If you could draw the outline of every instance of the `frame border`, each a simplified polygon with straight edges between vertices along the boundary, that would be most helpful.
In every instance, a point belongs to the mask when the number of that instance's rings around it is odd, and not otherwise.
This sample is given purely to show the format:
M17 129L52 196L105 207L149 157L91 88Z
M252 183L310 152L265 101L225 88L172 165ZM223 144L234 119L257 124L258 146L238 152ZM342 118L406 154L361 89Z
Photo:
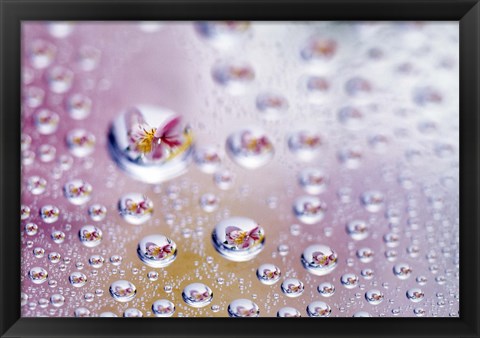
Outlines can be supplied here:
M133 0L108 1L104 0L0 0L0 102L1 106L0 123L0 337L83 337L87 336L118 337L218 337L227 335L233 337L313 336L398 337L416 336L427 337L479 337L480 271L479 203L480 175L479 73L480 51L480 5L477 0L302 0ZM133 20L141 20L343 20L447 20L460 21L460 209L460 318L371 318L366 320L349 318L330 318L319 325L316 321L305 318L291 319L265 318L251 319L245 318L240 333L231 331L232 318L191 318L187 319L177 318L152 319L147 318L120 320L105 318L20 318L20 295L20 255L19 242L10 239L19 238L18 213L20 201L20 25L22 20Z

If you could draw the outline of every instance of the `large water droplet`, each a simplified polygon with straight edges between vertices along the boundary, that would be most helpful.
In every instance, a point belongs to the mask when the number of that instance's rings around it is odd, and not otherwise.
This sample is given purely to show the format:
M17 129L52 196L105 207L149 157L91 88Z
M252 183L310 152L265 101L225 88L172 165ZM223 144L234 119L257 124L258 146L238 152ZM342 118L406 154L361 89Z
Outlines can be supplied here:
M309 317L328 317L330 316L332 311L329 305L324 302L320 301L314 301L307 306L307 313Z
M71 70L66 68L62 66L55 66L48 71L47 75L47 79L49 87L51 91L57 94L62 94L68 92L72 86L73 82L74 74Z
M256 106L260 113L261 117L267 120L276 120L280 118L288 110L289 106L287 99L282 95L278 93L272 92L263 92L258 95L256 99Z
M335 293L335 287L332 283L328 282L324 282L320 284L319 284L317 288L318 292L324 297L330 297L334 295Z
M231 134L228 138L226 144L227 153L231 156L232 160L241 166L246 168L253 169L260 167L268 163L273 158L274 152L273 144L271 142L269 138L261 128L255 127L243 129Z
M177 253L177 248L176 243L169 238L163 235L159 234L153 234L145 237L138 243L137 252L139 259L147 265L152 267L157 268L165 267L169 265L176 259Z
M119 211L124 220L131 224L137 225L144 223L150 219L153 213L153 202L147 197L139 193L130 193L121 197L121 198L118 204Z
M48 271L41 267L34 267L29 271L28 275L31 281L36 284L41 284L45 282L48 278Z
M340 279L343 286L348 289L352 289L358 286L359 280L358 276L352 273L346 273L341 276L341 279Z
M239 262L251 260L263 250L265 239L265 234L263 228L258 225L254 220L244 217L234 217L223 220L216 225L212 235L212 241L215 249L224 257L230 260Z
M85 246L90 248L98 246L101 243L102 239L102 231L98 228L92 225L84 225L79 231L78 235L81 243Z
M280 268L273 264L261 264L263 265L259 266L256 272L257 277L261 283L262 283L266 285L272 285L279 281L281 274Z
M116 301L123 302L128 302L135 298L137 291L136 286L132 283L126 280L120 280L113 282L110 286L109 291L111 295Z
M372 289L374 290L370 290L365 293L365 297L369 304L376 305L380 304L384 299L384 294L380 291L376 289Z
M277 317L301 317L301 313L296 309L292 307L284 307L280 309L279 309L277 313Z
M70 274L69 279L70 284L75 287L78 288L82 287L87 283L87 279L86 275L82 273L77 271Z
M307 247L303 252L301 257L301 261L306 270L311 273L315 275L320 276L326 275L330 273L336 268L338 259L337 254L333 249L326 245L319 244L315 244Z
M221 61L214 65L212 72L212 76L215 82L225 88L230 94L234 95L238 95L243 94L248 86L255 78L255 73L252 67L248 64L244 62L240 61Z
M216 48L224 50L229 49L237 44L240 40L246 36L246 34L250 29L250 22L246 21L212 21L210 22L199 22L195 23L195 28L198 34Z
M406 263L398 263L400 264L396 264L393 268L393 272L395 276L402 280L408 279L411 275L412 274L412 270L410 266Z
M229 304L228 309L228 313L230 317L258 317L260 312L258 305L251 301L247 299L237 299Z
M306 224L313 224L318 223L323 220L327 209L326 203L321 201L319 198L312 196L304 196L296 199L293 207L293 211L298 220Z
M357 241L362 240L367 238L369 234L369 226L365 221L359 220L355 220L348 222L346 226L346 230L352 239Z
M188 168L193 150L193 137L191 129L183 124L180 116L172 111L161 107L141 105L137 107L127 109L114 120L109 131L109 148L111 156L120 168L136 179L148 183L160 183L184 174Z
M304 286L303 282L296 278L287 278L282 282L281 287L282 292L287 296L292 298L297 297L298 297L303 294L304 290Z
M53 223L57 221L59 217L60 211L56 206L50 205L44 205L40 210L40 216L44 222L49 224Z
M48 109L40 109L35 113L34 118L34 122L37 130L40 134L45 135L49 135L55 133L58 127L60 119L58 114Z
M90 200L93 189L89 183L84 181L80 179L75 179L67 182L64 186L64 194L69 202L75 205L80 205L84 204Z
M189 305L193 307L204 307L208 305L212 302L213 297L213 293L211 289L206 285L202 283L193 283L185 287L182 293L182 297L185 302Z
M318 133L314 130L306 129L302 129L291 134L288 139L288 144L289 150L297 156L300 160L305 161L311 161L319 152L321 148L322 144L322 139Z
M52 43L42 40L35 40L32 44L30 50L30 60L33 67L37 69L42 69L46 68L51 65L55 57L56 53L56 47Z
M67 133L66 138L66 142L68 147L71 154L77 157L85 157L93 153L95 149L96 140L93 134L83 129L73 129Z
M299 183L301 186L307 193L316 195L322 193L327 189L328 183L328 178L326 174L322 170L314 168L306 168L301 171L299 177Z
M175 305L170 301L165 299L161 299L156 301L152 304L152 310L153 312L156 317L172 317L175 311Z
M411 301L415 303L422 301L424 299L425 295L421 289L419 288L410 288L406 293L407 298Z

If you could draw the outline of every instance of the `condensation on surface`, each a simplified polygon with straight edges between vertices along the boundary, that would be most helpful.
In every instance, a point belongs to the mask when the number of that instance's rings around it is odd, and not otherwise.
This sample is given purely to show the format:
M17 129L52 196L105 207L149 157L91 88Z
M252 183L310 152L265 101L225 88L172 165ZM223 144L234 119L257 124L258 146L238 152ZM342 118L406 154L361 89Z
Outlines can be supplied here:
M274 316L357 317L459 316L459 31L458 22L397 22L157 23L31 22L22 24L22 111L21 310L24 317L119 316L178 317ZM150 178L130 172L138 167L119 168L110 151L109 127L126 110L146 105L175 112L181 117L184 138L197 150L184 174L156 184L144 183ZM212 240L212 232L221 221L248 218L248 223L226 225L223 254ZM227 259L254 250L245 262ZM136 196L123 204L119 210L119 201L126 196ZM161 166L162 160L150 159L145 162Z

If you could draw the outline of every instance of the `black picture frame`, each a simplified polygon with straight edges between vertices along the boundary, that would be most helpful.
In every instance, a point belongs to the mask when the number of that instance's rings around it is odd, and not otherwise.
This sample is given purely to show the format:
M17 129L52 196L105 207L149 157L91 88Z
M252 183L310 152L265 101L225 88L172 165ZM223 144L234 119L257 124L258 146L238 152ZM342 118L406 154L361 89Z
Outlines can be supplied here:
M0 331L1 337L133 337L267 337L282 336L321 337L479 337L480 254L479 225L479 141L480 131L479 118L480 4L474 0L281 0L122 0L118 1L90 0L0 0L1 28L0 43L1 64L0 177L0 241ZM205 318L124 319L106 318L20 318L20 255L19 242L18 212L20 205L20 24L24 20L127 20L141 20L379 20L451 20L460 22L460 252L460 318L330 318L321 322L307 318L285 319L270 318L238 319L246 322L232 323L235 319Z

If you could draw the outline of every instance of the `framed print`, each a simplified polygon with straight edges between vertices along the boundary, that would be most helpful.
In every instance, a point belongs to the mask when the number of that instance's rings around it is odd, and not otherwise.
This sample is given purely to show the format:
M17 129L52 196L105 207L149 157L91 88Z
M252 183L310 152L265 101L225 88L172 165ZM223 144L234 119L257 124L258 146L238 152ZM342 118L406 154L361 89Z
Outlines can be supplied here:
M99 336L166 337L183 336L273 336L478 337L479 298L478 161L479 6L476 1L243 1L12 1L1 0L1 206L1 337Z

